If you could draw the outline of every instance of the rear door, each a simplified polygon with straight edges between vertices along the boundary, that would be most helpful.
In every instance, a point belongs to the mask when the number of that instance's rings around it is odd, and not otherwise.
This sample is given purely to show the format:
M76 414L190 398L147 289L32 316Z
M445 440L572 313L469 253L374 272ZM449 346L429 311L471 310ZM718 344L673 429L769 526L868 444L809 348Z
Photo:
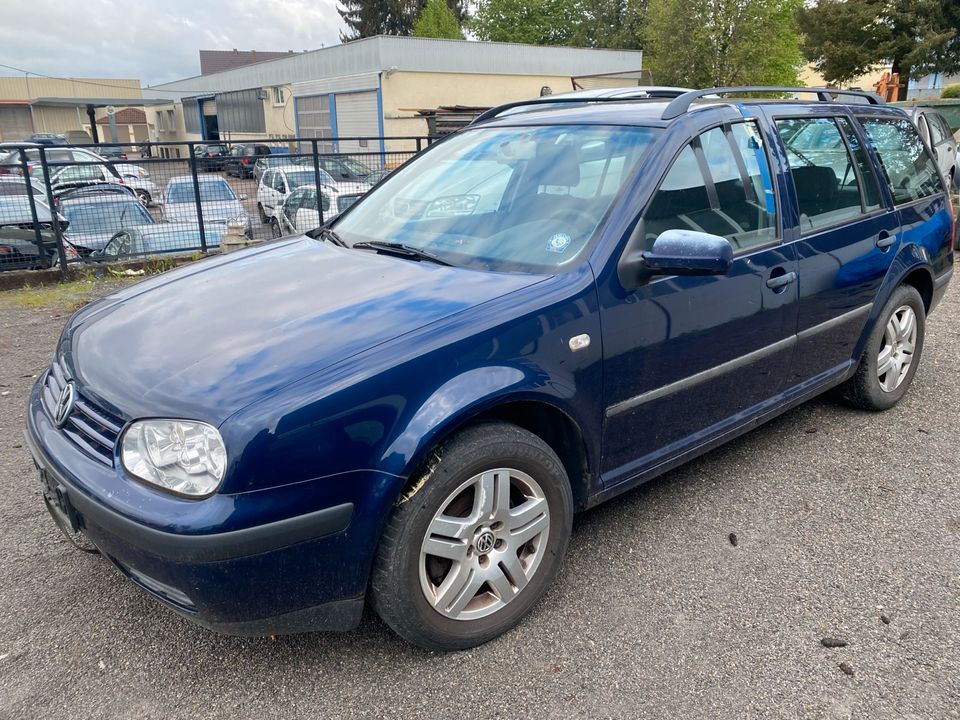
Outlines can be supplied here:
M684 229L725 236L735 248L733 264L727 275L704 277L654 277L626 295L619 284L601 292L606 410L603 465L604 483L613 486L747 421L782 390L793 350L797 308L796 260L793 248L780 242L775 194L765 138L757 121L731 122L703 132L681 149L639 219L647 250L666 229Z
M264 175L261 184L263 189L264 205L268 215L272 215L283 198L282 194L278 192L277 185L280 176L278 172L274 170L267 170Z
M788 201L794 206L799 222L793 230L797 248L799 281L798 342L789 380L790 386L816 384L848 369L876 296L894 258L898 244L899 220L887 198L881 195L875 170L850 117L840 111L830 115L774 116L774 123L789 166Z

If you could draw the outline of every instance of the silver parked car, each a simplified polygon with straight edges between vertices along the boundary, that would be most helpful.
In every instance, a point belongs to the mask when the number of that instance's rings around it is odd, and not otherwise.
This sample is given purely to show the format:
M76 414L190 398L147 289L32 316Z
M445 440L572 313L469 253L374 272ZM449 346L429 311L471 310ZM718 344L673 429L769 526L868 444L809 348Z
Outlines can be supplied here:
M224 178L217 176L211 177L199 177L199 205L204 224L219 224L225 226L231 222L244 225L246 236L252 237L252 221L240 201L246 199L244 195L238 196L230 185ZM188 175L173 176L165 186L162 219L167 222L179 222L198 223L199 219L197 199L193 184L194 178Z

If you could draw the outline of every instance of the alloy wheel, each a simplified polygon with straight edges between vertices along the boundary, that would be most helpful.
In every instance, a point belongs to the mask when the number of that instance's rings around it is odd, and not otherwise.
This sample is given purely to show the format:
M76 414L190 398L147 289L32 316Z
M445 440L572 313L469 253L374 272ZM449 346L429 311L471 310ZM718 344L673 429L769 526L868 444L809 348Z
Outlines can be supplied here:
M446 498L429 524L421 546L419 568L421 589L429 604L439 613L453 620L473 620L493 614L515 599L535 574L546 551L550 527L550 515L547 501L542 488L530 475L516 469L496 468L474 475Z
M918 325L915 311L909 305L902 305L894 311L886 325L877 364L877 374L882 391L892 392L900 386L908 374L913 358L917 337L917 329Z

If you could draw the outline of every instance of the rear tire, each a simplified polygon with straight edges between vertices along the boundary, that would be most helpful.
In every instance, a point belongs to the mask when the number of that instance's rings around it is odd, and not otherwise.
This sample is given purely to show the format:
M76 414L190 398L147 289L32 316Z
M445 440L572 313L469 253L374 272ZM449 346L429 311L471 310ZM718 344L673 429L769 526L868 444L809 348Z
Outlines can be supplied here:
M461 650L487 642L512 628L529 612L558 574L571 532L573 505L571 489L564 467L552 449L540 438L511 424L489 423L465 429L437 450L432 468L425 470L425 482L395 508L380 540L371 581L371 604L382 619L400 636L422 647L440 650Z
M144 207L149 207L152 201L150 193L144 190L135 190L136 194L139 200Z
M840 389L843 397L854 406L866 410L881 411L893 407L906 393L916 372L922 354L925 332L925 308L919 292L913 286L901 285L894 292L884 307L869 337L855 375L843 384Z

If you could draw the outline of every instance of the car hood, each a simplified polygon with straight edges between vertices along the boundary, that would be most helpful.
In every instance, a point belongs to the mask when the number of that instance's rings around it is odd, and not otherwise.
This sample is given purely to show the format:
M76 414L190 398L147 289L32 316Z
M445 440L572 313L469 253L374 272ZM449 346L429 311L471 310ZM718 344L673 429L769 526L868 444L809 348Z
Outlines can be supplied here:
M247 214L240 201L214 201L202 203L201 208L204 222L224 222ZM188 203L169 203L164 206L163 212L164 218L169 220L190 221L196 222L198 217L196 206L193 202Z
M152 278L89 306L75 315L65 331L60 353L84 393L125 417L162 416L194 418L218 424L238 410L295 381L373 347L464 310L543 280L542 276L500 274L455 268L337 247L303 236L210 259Z

